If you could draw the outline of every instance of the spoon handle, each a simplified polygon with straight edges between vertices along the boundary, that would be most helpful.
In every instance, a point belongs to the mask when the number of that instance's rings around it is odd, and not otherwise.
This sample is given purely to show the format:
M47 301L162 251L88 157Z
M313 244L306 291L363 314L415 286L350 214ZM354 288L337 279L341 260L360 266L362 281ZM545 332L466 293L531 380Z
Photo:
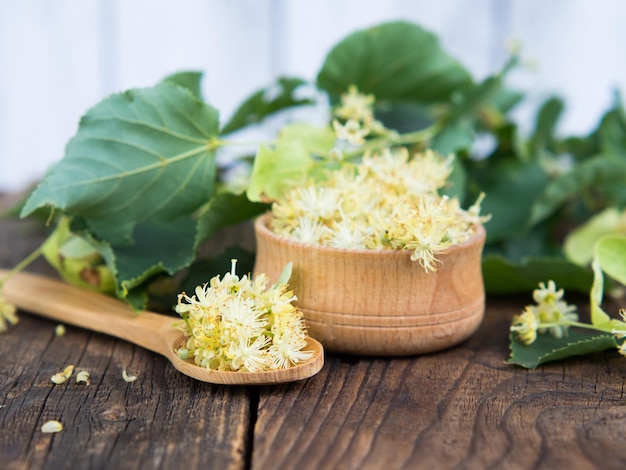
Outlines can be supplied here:
M7 300L19 308L50 319L120 338L161 354L168 352L164 338L172 339L181 334L172 327L176 318L145 311L137 312L122 302L102 294L81 289L57 280L34 274L21 272L8 279L4 286L4 294ZM0 280L8 271L0 270Z

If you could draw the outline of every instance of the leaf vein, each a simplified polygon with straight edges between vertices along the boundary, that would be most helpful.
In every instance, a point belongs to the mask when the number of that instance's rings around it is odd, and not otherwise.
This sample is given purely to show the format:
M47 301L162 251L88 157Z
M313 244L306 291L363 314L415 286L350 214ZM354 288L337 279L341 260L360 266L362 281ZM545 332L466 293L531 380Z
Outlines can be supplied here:
M112 120L116 120L122 123L146 127L178 139L197 144L207 144L206 140L197 138L174 131L171 129L156 125L146 121L138 120L134 120L117 115L108 117L94 118L93 121L100 121L109 122Z
M175 105L175 103L170 102L167 97L164 97L165 101L181 116L191 125L202 135L208 139L212 138L207 131L199 125L199 123L186 113Z

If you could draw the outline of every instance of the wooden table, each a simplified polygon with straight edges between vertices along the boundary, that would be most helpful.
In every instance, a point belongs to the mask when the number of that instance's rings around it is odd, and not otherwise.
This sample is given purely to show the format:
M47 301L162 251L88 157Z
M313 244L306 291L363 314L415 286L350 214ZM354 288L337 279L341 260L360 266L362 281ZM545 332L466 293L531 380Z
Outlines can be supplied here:
M530 301L530 296L515 298L488 298L485 323L472 339L453 349L435 354L398 359L349 357L327 353L324 370L309 380L278 386L246 387L209 385L182 376L162 357L119 340L68 326L64 337L54 336L55 323L20 311L20 323L0 338L0 469L76 468L193 469L315 469L576 468L622 468L626 467L626 410L624 392L626 360L613 351L552 364L530 372L504 363L508 353L507 330L512 316ZM30 221L0 220L0 267L12 267L43 239L39 225ZM49 377L69 363L91 372L91 386L69 383L54 386ZM61 420L65 430L57 434L41 434L40 425L51 419ZM134 383L126 383L120 375L124 368L140 377ZM31 271L54 275L43 261L33 264Z

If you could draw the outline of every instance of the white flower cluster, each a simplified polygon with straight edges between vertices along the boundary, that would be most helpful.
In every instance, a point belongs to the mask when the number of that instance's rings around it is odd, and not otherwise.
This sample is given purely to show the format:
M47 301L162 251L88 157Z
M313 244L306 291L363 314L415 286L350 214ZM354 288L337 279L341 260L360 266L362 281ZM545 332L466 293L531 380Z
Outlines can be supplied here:
M312 357L312 352L303 350L308 342L306 328L301 312L291 303L297 299L285 284L277 284L268 288L268 277L262 273L252 280L245 276L239 278L235 273L233 260L233 270L222 277L216 276L208 283L195 289L195 295L191 297L183 293L179 295L176 310L183 319L182 329L189 338L176 352L181 359L193 358L196 365L212 370L254 372L288 368Z
M561 338L567 335L570 324L577 321L576 307L562 300L564 293L563 289L557 290L555 282L550 280L547 285L541 282L538 289L533 290L533 295L536 305L527 306L521 314L515 316L510 329L523 344L532 344L536 339L538 334L548 333L555 338Z
M430 150L410 156L405 148L393 150L386 149L375 155L365 155L359 164L344 163L340 169L328 172L326 179L290 189L280 201L273 203L270 227L275 233L305 243L350 249L379 249L412 250L412 260L418 260L427 271L436 271L437 254L443 253L451 246L468 240L475 233L474 226L486 219L479 215L481 198L469 210L463 210L457 199L439 196L438 190L445 186L452 169L452 158L445 158Z

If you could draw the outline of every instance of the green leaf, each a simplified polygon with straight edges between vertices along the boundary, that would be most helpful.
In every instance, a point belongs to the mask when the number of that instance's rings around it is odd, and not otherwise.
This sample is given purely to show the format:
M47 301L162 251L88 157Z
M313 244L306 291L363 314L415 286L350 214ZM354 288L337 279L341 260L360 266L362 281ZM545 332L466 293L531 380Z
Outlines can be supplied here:
M385 127L389 129L393 129L400 133L406 133L425 128L431 126L434 121L426 105L413 102L384 102L375 104L375 115L378 120L382 122Z
M295 92L300 87L308 83L302 79L292 78L279 78L277 82L254 93L243 102L228 122L221 130L221 134L228 134L252 124L257 124L267 117L277 112L293 107L313 103L313 100L306 98L298 98Z
M600 328L609 326L611 321L610 317L601 307L604 289L604 279L601 267L598 259L593 259L591 266L594 274L592 286L590 292L590 316L592 325Z
M586 223L568 233L564 242L563 250L567 258L571 261L582 266L586 266L592 261L594 254L594 247L597 241L604 236L624 229L622 226L622 212L611 206L593 217Z
M618 156L622 156L626 155L626 114L624 110L620 94L616 91L615 95L613 108L606 113L603 117L597 133L599 140L600 148L603 153L610 154Z
M133 233L134 243L130 245L107 245L105 241L100 243L108 265L113 269L117 284L118 297L123 299L127 297L130 291L145 284L149 280L159 274L164 273L171 275L189 266L195 258L196 252L195 238L196 234L196 222L190 218L184 218L172 223L152 221L146 221L137 225Z
M529 257L516 263L498 255L488 255L483 256L483 274L486 291L491 294L502 294L523 293L531 291L537 287L538 283L551 279L562 289L588 293L593 281L593 275L589 270L561 258L551 258Z
M268 210L269 205L250 201L245 194L238 195L231 193L220 193L213 198L206 206L202 208L198 217L198 223L196 239L196 246L199 246L201 242L208 239L216 233L219 229L248 220Z
M588 159L574 166L571 171L562 175L548 184L532 206L530 223L535 224L547 218L568 202L591 190L605 190L607 186L622 185L626 177L626 160L610 155L599 155Z
M179 85L191 91L198 99L202 100L201 84L203 76L203 72L199 71L183 71L167 76L163 81Z
M96 236L115 244L130 243L135 226L149 220L168 222L190 213L209 200L214 191L215 169L215 138L218 123L217 111L197 99L188 90L169 83L162 83L150 88L134 90L114 95L95 106L82 118L78 132L68 144L65 156L48 174L30 197L22 211L22 216L27 216L39 207L50 205L83 218Z
M436 36L417 25L406 22L391 22L353 33L334 47L327 56L317 79L318 86L329 93L334 101L352 85L356 85L361 92L374 94L379 101L413 101L427 104L448 101L453 92L473 85L471 77L465 68L442 49Z
M474 131L470 120L460 120L452 124L445 126L442 131L437 134L433 139L430 146L433 150L437 151L443 155L455 154L460 151L469 149L474 141Z
M554 146L556 126L564 108L564 103L559 97L551 97L543 103L538 113L533 134L529 143L532 154L537 155L544 149L549 149L554 150Z
M596 243L594 253L602 270L612 278L622 284L626 284L626 235L620 234L611 234L603 237Z
M293 264L294 263L290 262L286 264L278 278L276 282L276 284L280 285L281 284L287 284L289 281L291 277L293 268Z
M610 349L616 349L618 345L614 336L607 333L589 333L570 329L568 337L558 339L546 334L538 336L535 342L530 345L524 345L511 334L511 357L506 361L511 364L516 364L526 368L533 369L540 365L548 362L567 358L572 356L583 355Z
M514 107L522 101L524 97L524 93L514 90L504 88L500 88L494 91L492 95L489 99L489 103L497 109L501 113L506 113L513 109Z
M456 157L453 162L453 168L448 180L449 185L443 189L442 194L452 197L456 197L462 205L465 200L467 181L467 174L462 161L460 157Z
M306 180L308 171L313 167L314 161L301 142L295 141L279 142L277 147L271 148L261 145L255 159L247 195L250 200L255 202L278 199L286 189Z
M453 105L444 117L444 121L448 123L453 123L463 118L474 115L481 107L488 103L491 97L500 89L505 72L509 68L508 63L504 70L498 74L491 76L487 78L479 84L468 89L463 92L458 94Z
M320 156L326 156L330 150L334 147L336 140L336 135L330 126L323 127L319 127L303 123L291 123L282 127L279 133L279 140L283 142L294 141L299 141L304 147L308 153Z
M488 243L515 235L527 229L533 203L548 183L548 176L544 170L538 163L507 159L492 163L488 162L483 174L477 176L477 182L482 191L488 195L482 205L482 213L492 215L492 219L486 225Z
M72 259L86 258L94 256L100 256L100 255L96 248L84 238L71 234L64 243L62 243L58 250L58 254L62 257Z

